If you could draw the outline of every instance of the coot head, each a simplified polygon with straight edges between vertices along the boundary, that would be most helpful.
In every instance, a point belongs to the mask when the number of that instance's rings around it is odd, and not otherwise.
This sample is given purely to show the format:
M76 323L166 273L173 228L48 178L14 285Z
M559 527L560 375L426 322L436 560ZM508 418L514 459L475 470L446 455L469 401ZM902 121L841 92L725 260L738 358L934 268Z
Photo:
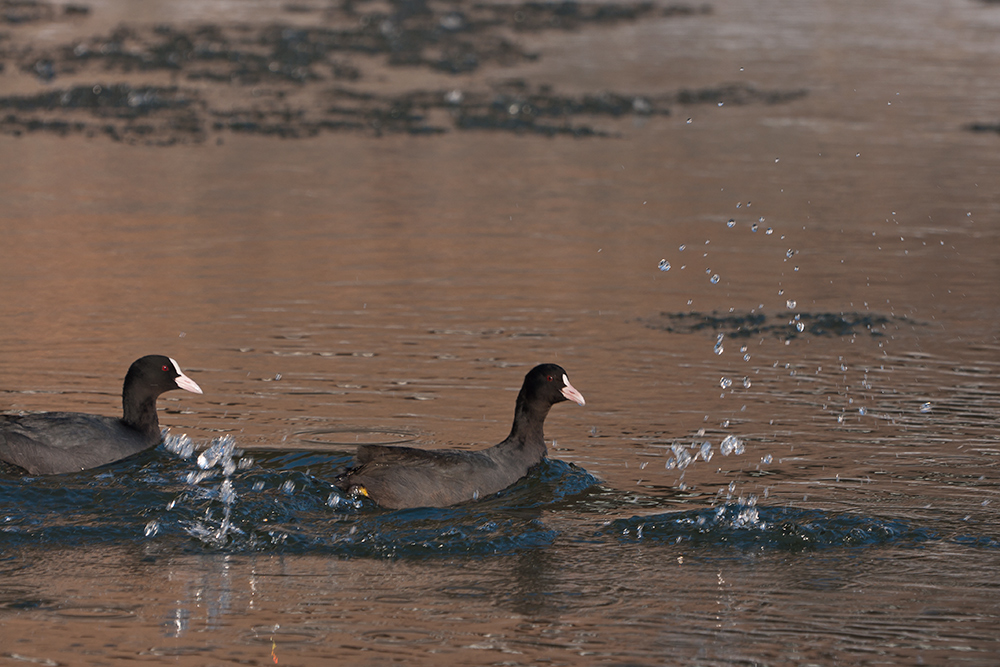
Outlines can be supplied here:
M170 390L177 389L182 389L198 394L203 393L200 387L192 380L182 372L177 362L171 358L161 355L147 355L133 362L128 371L125 380L126 393L130 386L134 387L144 393L156 396Z
M526 401L553 404L568 400L574 401L580 405L585 405L585 400L582 394L571 385L566 372L562 367L556 364L547 363L536 366L526 375L521 391Z

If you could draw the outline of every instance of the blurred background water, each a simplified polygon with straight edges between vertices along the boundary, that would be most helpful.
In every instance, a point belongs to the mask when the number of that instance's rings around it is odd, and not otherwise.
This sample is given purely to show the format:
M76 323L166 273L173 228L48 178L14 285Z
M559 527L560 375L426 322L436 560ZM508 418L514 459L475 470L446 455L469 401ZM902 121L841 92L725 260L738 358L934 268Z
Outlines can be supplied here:
M172 3L4 4L1 108L0 393L3 411L70 410L117 414L124 371L141 354L169 353L204 390L204 396L166 394L160 403L167 444L134 460L66 477L0 479L0 659L64 665L134 660L180 664L305 664L344 659L365 664L992 664L998 661L1000 330L1000 134L1000 6L981 2L800 3L763 0L701 4ZM555 406L546 425L551 460L500 496L456 508L388 512L338 495L330 482L361 442L478 449L505 437L523 373L544 360L562 364L588 404Z

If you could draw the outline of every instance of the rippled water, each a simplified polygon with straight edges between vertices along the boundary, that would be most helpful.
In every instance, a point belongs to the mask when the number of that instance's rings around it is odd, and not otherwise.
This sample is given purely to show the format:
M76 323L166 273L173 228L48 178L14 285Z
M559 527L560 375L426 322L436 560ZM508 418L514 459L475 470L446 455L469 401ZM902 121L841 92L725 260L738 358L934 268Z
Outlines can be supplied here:
M997 123L1000 10L990 3L809 4L769 1L680 8L536 6L427 9L342 8L241 3L107 3L61 12L44 3L7 8L2 72L0 268L0 395L4 411L71 410L115 414L124 369L143 353L169 353L206 392L203 396L167 394L160 401L166 444L133 460L58 478L0 477L0 659L86 665L126 659L185 664L699 664L992 664L1000 660L1000 435L1000 263L1000 136L988 128ZM544 360L563 364L588 405L555 405L546 424L551 459L498 496L454 508L387 511L339 495L331 483L361 442L475 449L506 436L516 393L526 369ZM369 45L372 50L337 50L337 26Z

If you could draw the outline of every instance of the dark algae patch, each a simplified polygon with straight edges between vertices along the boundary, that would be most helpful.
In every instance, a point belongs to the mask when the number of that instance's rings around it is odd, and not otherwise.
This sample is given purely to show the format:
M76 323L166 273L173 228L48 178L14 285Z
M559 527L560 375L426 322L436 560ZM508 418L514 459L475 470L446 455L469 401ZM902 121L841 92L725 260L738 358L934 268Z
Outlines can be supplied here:
M529 80L502 72L544 58L544 49L526 46L522 37L554 32L597 30L639 21L712 20L711 6L644 2L593 3L561 2L486 3L401 0L385 3L351 1L323 6L290 5L259 25L245 21L191 24L122 24L109 31L87 33L88 22L100 8L7 0L0 7L9 30L0 53L0 71L36 81L38 93L0 96L0 131L17 136L40 132L64 135L104 136L123 142L149 144L198 143L239 133L297 139L328 132L439 134L455 131L489 131L546 136L615 137L628 130L617 120L668 116L676 105L715 104L783 104L806 95L805 89L764 90L749 84L716 84L676 90L595 90L566 94L547 81ZM77 37L62 44L38 46L19 34L18 27L73 20ZM384 85L389 70L422 71L421 85L408 89Z
M1000 122L995 123L972 123L966 126L966 129L973 132L982 133L995 133L1000 134ZM998 4L1000 4L1000 0L998 0Z
M831 336L839 337L861 335L880 337L901 327L913 327L917 322L904 316L900 317L870 313L824 313L786 312L768 316L760 312L720 314L716 313L680 312L676 313L662 313L657 317L641 320L647 327L672 333L693 333L705 331L734 337L771 336L787 339L810 336L818 337Z

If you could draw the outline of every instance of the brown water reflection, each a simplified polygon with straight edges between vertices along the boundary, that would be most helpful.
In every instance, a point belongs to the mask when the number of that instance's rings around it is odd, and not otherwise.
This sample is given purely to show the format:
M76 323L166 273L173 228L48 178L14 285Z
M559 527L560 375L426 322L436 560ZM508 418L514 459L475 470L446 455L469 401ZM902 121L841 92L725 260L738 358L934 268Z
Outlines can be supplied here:
M361 71L356 88L384 95L459 89L489 96L511 78L578 100L607 91L662 101L670 115L583 113L556 120L609 135L545 137L525 128L464 131L441 109L426 112L441 133L330 129L291 140L206 125L201 137L167 146L111 138L99 126L122 121L45 110L37 116L93 125L95 133L25 129L32 114L4 106L0 187L2 194L0 388L6 410L71 409L113 414L127 363L150 351L171 354L206 391L197 401L164 395L161 423L202 443L227 432L248 450L349 450L337 433L368 441L382 433L434 447L492 444L505 437L519 379L537 361L558 361L589 400L585 409L553 410L547 425L552 457L584 467L618 495L516 516L551 539L537 546L491 556L384 559L308 553L226 553L137 534L132 541L32 544L59 516L20 521L22 507L3 507L0 521L0 657L82 665L115 659L296 664L345 659L366 664L589 664L996 663L1000 383L999 137L966 126L997 121L1000 9L985 2L811 4L764 1L559 30L501 33L536 59L493 64L456 76L370 56L342 55ZM104 3L84 15L4 26L13 47L4 54L3 98L120 82L197 90L204 114L254 105L252 88L190 80L186 74L88 65L44 81L21 69L28 56L111 34L122 23L148 35L163 21L180 30L212 22L230 31L277 22L328 27L332 15L247 3ZM757 494L759 505L906 521L935 534L929 541L800 552L633 538L597 536L611 520L721 504L732 481L737 495ZM763 314L778 326L800 315L855 313L879 319L874 331L789 337L768 329L743 338L736 329L666 331L671 313L723 316ZM720 89L728 84L807 94L779 103L684 104L678 92ZM269 83L267 103L286 98L319 119L335 81ZM672 445L710 441L716 456L681 470L668 468ZM723 457L718 444L730 433L746 442L745 454Z

